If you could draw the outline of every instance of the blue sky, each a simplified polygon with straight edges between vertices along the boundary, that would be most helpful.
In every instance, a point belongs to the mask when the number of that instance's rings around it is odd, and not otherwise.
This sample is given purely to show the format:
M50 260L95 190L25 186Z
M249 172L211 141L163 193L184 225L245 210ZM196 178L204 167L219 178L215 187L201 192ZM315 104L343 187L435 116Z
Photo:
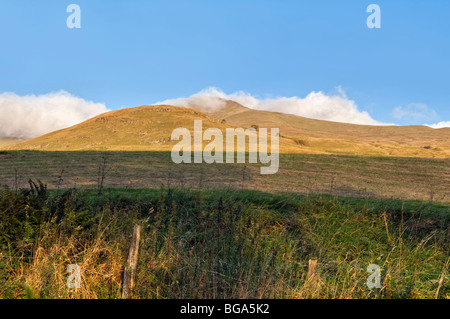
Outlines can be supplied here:
M46 94L63 90L83 99L105 104L109 109L155 103L163 100L189 96L207 87L216 87L229 94L241 90L259 98L292 97L304 98L312 92L322 92L328 96L342 90L348 99L354 101L360 111L366 111L375 121L400 124L430 124L450 120L450 1L443 0L425 1L390 0L302 1L275 0L179 1L102 1L98 0L46 1L17 0L0 2L0 30L2 45L0 52L0 93L13 92L19 96ZM81 29L68 29L66 7L73 2L81 7ZM368 29L366 7L374 2L381 7L381 29Z

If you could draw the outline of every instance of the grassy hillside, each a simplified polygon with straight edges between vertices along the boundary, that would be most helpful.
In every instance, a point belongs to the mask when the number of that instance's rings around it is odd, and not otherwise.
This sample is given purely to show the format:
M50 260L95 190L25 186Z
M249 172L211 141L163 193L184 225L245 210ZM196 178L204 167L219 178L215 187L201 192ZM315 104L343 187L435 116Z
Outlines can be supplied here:
M138 150L161 149L167 150L176 143L171 141L171 132L178 127L185 127L193 130L193 119L202 119L204 127L217 127L222 128L226 127L215 119L195 110L168 106L142 106L135 108L117 110L100 115L75 126L50 133L34 139L4 149L51 150Z
M186 128L190 131L193 139L194 125L194 120L202 120L203 131L211 127L220 129L223 133L225 144L225 129L232 127L204 113L192 109L163 105L143 106L113 111L98 116L72 127L53 132L22 143L2 148L6 150L13 150L17 149L28 150L63 151L90 150L125 151L133 151L154 150L163 151L170 150L178 142L171 140L172 131L176 128ZM281 138L280 147L286 151L299 147L292 140ZM207 145L206 141L203 146Z
M0 298L120 298L122 275L133 226L139 223L143 228L134 298L446 298L450 298L449 265L449 207L388 200L363 200L322 196L303 197L290 194L276 195L252 191L191 191L179 189L107 189L102 192L69 190L49 193L39 188L17 194L4 189L0 195L0 212L9 211L0 221ZM67 276L66 269L68 264L76 264L81 268L82 289L71 290L66 287ZM371 290L365 285L369 274L366 270L369 263L381 266L381 288ZM307 277L308 261L317 259L317 271L313 279Z
M319 153L357 155L393 156L426 157L450 157L450 128L434 129L424 126L380 126L358 125L311 119L293 115L263 111L249 109L233 101L226 101L225 107L219 110L211 112L209 114L231 125L239 127L249 127L253 125L270 128L275 127L280 128L280 135L291 139L301 145L301 151L314 154Z
M450 128L436 130L422 126L397 127L393 126L368 126L339 123L309 119L296 116L272 112L251 110L233 101L227 101L224 108L208 114L192 109L170 106L145 106L109 112L72 127L58 131L15 145L4 147L5 151L23 149L30 150L63 151L86 150L131 151L142 150L153 151L170 150L176 142L169 139L174 128L183 127L193 130L193 120L202 119L204 129L217 126L224 134L226 127L241 127L280 128L280 153L360 155L369 156L389 156L443 158L450 158Z
M25 141L24 139L14 138L0 138L0 148L3 147L20 143Z

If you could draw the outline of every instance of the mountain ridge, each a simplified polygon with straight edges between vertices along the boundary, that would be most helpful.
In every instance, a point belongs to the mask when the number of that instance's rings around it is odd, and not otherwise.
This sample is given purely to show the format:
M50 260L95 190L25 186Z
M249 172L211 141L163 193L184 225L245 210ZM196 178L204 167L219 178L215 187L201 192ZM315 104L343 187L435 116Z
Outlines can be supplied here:
M74 126L49 133L21 143L5 146L3 150L50 150L54 151L77 150L107 150L115 151L142 150L169 151L176 142L170 140L171 132L178 127L186 127L192 132L194 119L203 119L203 128L216 127L224 132L226 128L238 127L273 128L280 128L280 153L301 153L382 156L429 157L450 158L450 129L435 129L424 126L374 126L343 123L311 119L290 114L250 109L232 100L224 100L223 108L213 109L200 105L194 105L190 108L167 105L146 105L106 112Z

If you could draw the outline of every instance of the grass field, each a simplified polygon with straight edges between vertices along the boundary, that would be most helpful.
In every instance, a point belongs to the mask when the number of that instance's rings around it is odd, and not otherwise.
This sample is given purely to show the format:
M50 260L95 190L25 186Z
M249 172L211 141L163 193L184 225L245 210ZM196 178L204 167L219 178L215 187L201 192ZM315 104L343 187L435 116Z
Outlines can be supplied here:
M272 175L260 175L259 164L175 164L171 161L170 152L97 152L93 151L75 152L1 151L0 156L0 184L8 185L12 190L28 186L28 179L41 180L51 188L61 188L84 187L97 188L99 180L99 168L105 162L104 186L134 188L179 186L188 188L217 189L248 189L268 192L321 193L350 196L428 200L450 203L450 159L406 158L295 154L280 154L280 164L279 173Z
M260 175L259 164L173 164L169 152L116 152L82 151L76 152L0 151L0 184L5 186L0 194L0 298L120 298L123 273L133 227L136 223L143 227L134 298L450 298L450 284L448 272L450 249L450 159L292 154L280 154L280 169L276 175ZM69 264L79 264L82 274L81 289L68 290L66 269ZM381 289L369 289L366 285L370 263L381 266L382 284ZM307 276L309 261L316 259L318 267L314 280Z
M46 191L42 189L19 194L6 190L1 191L0 210L9 213L0 220L0 241L2 248L0 259L0 298L120 298L121 281L133 226L138 223L143 227L134 298L450 298L450 286L448 274L449 252L450 207L415 201L364 199L321 195L305 196L286 194L275 195L256 191L163 189L106 189L100 194L96 191ZM68 290L66 269L68 264L77 264L81 268L82 284L80 289ZM381 266L381 288L371 290L365 285L369 274L366 269L370 263ZM308 261L317 259L317 270L314 279L307 278Z

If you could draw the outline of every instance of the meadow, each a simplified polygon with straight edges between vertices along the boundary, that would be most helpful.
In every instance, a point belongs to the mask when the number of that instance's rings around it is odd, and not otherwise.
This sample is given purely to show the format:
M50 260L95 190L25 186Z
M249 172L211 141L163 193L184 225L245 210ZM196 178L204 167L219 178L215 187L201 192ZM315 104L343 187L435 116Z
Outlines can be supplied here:
M353 198L324 195L303 196L290 194L270 194L258 191L240 190L134 189L103 189L101 194L94 190L46 190L43 185L32 184L34 188L17 193L4 188L1 194L0 242L2 249L0 260L0 298L120 298L123 272L133 226L138 223L143 229L133 298L450 298L450 286L448 274L450 206L411 201ZM82 280L80 289L69 289L66 285L68 275L65 270L69 264L79 264ZM369 289L366 285L369 264L378 264L381 269L381 288ZM309 260L317 260L317 268L313 279L307 275Z
M450 285L448 272L450 249L449 159L391 158L328 155L281 154L279 174L263 176L259 174L259 165L190 164L172 165L169 152L65 152L1 151L0 156L0 184L4 184L0 198L0 298L120 298L123 273L134 225L139 224L142 228L136 283L132 298L450 298ZM81 289L68 289L66 268L71 263L81 267L82 279ZM381 266L381 288L369 289L366 285L370 263ZM315 277L307 276L310 260L318 261Z
M136 188L171 187L175 186L198 189L247 189L268 192L289 192L302 194L319 193L348 196L423 200L450 203L450 159L411 158L405 157L377 157L309 154L280 154L280 167L278 173L273 175L260 175L260 164L173 164L169 152L143 151L131 152L93 151L53 152L45 151L0 151L0 184L6 185L15 190L28 186L28 179L40 180L51 188L97 188L101 179L103 187Z

